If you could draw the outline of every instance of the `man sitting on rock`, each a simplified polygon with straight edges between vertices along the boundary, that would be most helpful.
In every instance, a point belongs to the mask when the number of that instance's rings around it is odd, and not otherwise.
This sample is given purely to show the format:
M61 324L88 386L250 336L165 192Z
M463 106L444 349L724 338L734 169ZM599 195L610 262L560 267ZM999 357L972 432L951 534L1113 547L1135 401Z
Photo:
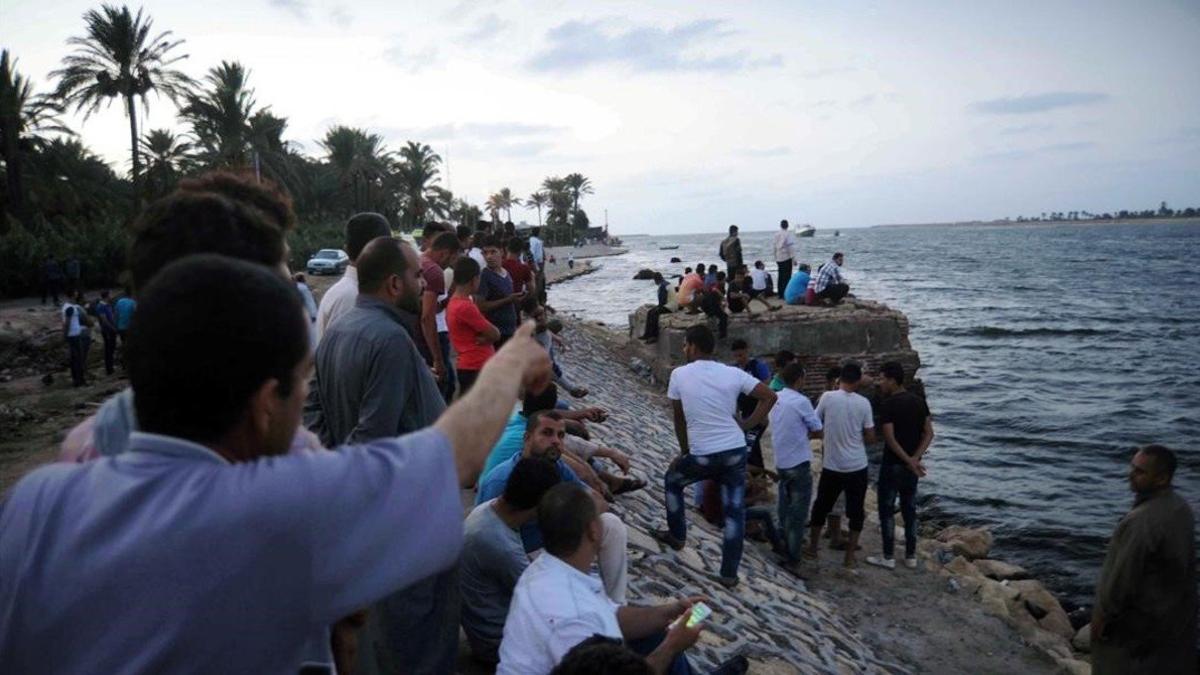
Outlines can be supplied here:
M588 573L602 548L606 530L592 498L581 486L567 483L554 486L540 501L537 518L545 540L545 551L523 573L516 586L504 628L497 675L545 675L551 671L573 647L597 635L623 641L636 652L644 655L655 673L691 673L683 653L698 640L700 629L686 627L686 616L699 598L689 598L651 607L626 606L606 596L602 584Z
M685 335L684 354L689 363L674 370L669 379L668 396L672 401L674 426L681 453L672 463L665 476L665 498L669 530L656 532L655 537L677 550L682 550L686 540L686 521L683 491L687 485L707 479L715 479L721 486L723 515L725 519L720 582L728 588L736 587L744 534L744 500L746 477L747 447L745 431L762 425L777 396L766 385L745 371L714 360L715 339L710 328L702 325L689 328ZM743 394L752 395L758 402L752 414L738 422L738 397Z
M521 526L536 519L536 507L543 495L560 480L554 464L538 457L518 461L501 496L476 506L464 521L464 540L459 570L462 605L461 621L474 657L486 663L495 664L498 660L498 651L513 591L521 574L530 563L519 533Z
M824 393L815 409L824 427L823 463L815 502L812 511L810 539L805 556L816 561L822 525L840 495L845 492L845 505L850 531L845 553L844 566L851 569L856 566L855 553L865 519L864 506L868 480L868 461L864 444L875 444L874 424L870 403L862 396L856 393L862 378L861 365L851 362L843 365L839 379L839 389Z
M836 305L849 293L849 285L845 281L841 273L841 268L844 262L844 253L836 252L831 259L818 269L815 287L816 299L823 301L828 300L830 304Z
M525 458L541 458L554 463L561 480L583 486L583 481L561 460L566 435L563 415L553 409L532 414L528 419L521 453L508 459L486 473L480 481L476 505L501 496L518 462ZM605 591L614 602L624 603L627 587L627 528L616 515L607 512L607 505L597 493L588 492L596 501L603 533L599 545L599 565ZM543 548L543 537L537 522L527 522L520 529L526 552L532 552Z
M1136 498L1132 510L1120 520L1109 544L1097 586L1091 626L1091 646L1094 673L1101 675L1132 673L1163 674L1196 672L1197 599L1196 554L1193 512L1187 501L1173 490L1171 482L1178 463L1174 452L1160 444L1141 447L1131 461L1129 481Z

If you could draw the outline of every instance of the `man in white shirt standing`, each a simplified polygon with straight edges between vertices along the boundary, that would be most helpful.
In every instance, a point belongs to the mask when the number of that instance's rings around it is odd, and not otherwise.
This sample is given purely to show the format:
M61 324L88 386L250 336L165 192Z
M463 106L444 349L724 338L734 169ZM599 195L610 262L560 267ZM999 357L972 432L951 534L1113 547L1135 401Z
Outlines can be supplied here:
M354 308L358 290L356 262L359 255L368 242L380 236L390 236L391 232L388 222L385 217L377 213L359 213L349 219L345 227L345 249L350 261L341 279L328 289L322 297L317 313L316 328L318 342L326 331L337 319Z
M772 408L769 417L778 477L778 514L787 552L786 568L794 569L800 562L812 493L811 450L809 439L822 437L823 425L808 398L799 389L804 380L805 371L801 364L794 362L784 367L779 376L785 387L779 391L777 404Z
M528 243L531 259L531 264L534 269L538 295L540 304L544 305L546 301L545 280L544 268L545 258L545 253L544 244L540 237L540 227L532 228Z
M600 580L588 573L598 554L603 529L595 503L584 487L574 483L560 483L547 492L538 505L537 518L546 549L521 575L515 589L504 626L497 675L546 675L578 644L597 635L624 641L632 650L643 654L656 673L667 673L677 658L686 660L682 653L700 637L701 625L687 628L684 617L699 598L685 599L653 607L622 606L609 599Z
M682 549L686 540L686 519L683 491L686 486L707 479L715 480L721 487L724 527L721 564L719 581L728 588L736 587L744 540L745 513L744 502L747 456L748 452L745 431L761 425L776 400L776 394L754 376L739 368L729 366L714 360L715 338L706 324L690 327L685 335L684 354L689 363L674 370L669 378L668 395L672 402L674 427L682 453L672 463L665 476L665 498L669 531L657 531L654 536L676 550ZM738 415L738 397L744 393L759 400L749 417L741 420Z
M852 568L856 565L855 552L865 519L864 502L868 484L868 462L865 445L876 443L873 419L870 403L857 392L863 376L861 366L853 361L843 365L839 379L839 388L824 393L818 403L816 411L824 426L824 451L823 464L815 502L812 509L810 539L805 556L815 561L823 523L840 495L845 492L845 505L850 531L844 562L845 567Z
M789 231L789 224L787 220L780 220L780 231L774 236L773 249L778 268L777 292L781 295L786 288L792 272L793 260L796 252L797 242L795 235Z
M63 323L63 333L68 345L70 370L74 387L79 387L86 384L86 366L88 343L89 339L88 328L90 321L85 312L82 292L75 291L73 298L62 305L61 312Z

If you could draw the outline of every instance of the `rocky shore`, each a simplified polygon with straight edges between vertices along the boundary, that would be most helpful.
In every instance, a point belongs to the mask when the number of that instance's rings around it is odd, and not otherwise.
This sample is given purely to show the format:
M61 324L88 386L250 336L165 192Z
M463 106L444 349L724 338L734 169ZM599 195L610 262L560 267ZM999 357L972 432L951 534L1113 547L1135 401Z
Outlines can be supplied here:
M630 528L632 601L649 602L684 592L711 596L717 613L694 658L704 670L739 652L751 659L755 673L862 672L959 672L1088 673L1085 630L1078 637L1057 599L1021 568L988 558L992 542L990 532L955 526L927 534L919 541L919 569L891 571L864 566L850 572L840 568L841 554L824 548L822 560L800 580L780 569L767 545L748 543L742 565L742 584L730 592L713 580L720 562L721 533L695 513L689 514L689 546L677 553L660 546L648 533L665 525L662 485L665 470L677 451L660 369L652 367L657 350L588 322L567 322L572 350L562 356L563 366L592 389L588 402L609 408L613 417L599 429L599 438L634 455L634 472L650 482L647 490L619 499L617 507ZM874 493L869 491L861 560L880 549ZM846 310L881 315L893 310L871 303ZM766 450L768 467L773 464L769 441ZM820 443L813 469L819 473ZM697 317L679 317L684 324ZM775 315L761 321L780 321Z

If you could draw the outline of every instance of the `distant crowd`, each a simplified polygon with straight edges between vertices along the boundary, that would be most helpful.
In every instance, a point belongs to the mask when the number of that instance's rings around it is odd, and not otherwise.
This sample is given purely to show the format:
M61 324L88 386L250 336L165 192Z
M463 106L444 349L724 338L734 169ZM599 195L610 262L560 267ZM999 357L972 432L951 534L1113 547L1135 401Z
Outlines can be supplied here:
M129 385L65 436L59 462L30 472L7 494L0 508L0 672L450 673L459 669L459 630L466 635L474 667L506 674L691 673L690 651L706 628L711 599L694 595L643 607L629 603L628 527L613 504L647 484L632 471L638 455L599 441L610 411L578 403L592 394L556 358L570 344L546 299L546 249L536 229L525 239L507 222L455 228L431 222L414 247L395 237L381 214L359 213L345 223L346 273L320 299L287 268L286 234L296 223L290 199L275 187L241 174L217 172L184 181L175 192L147 206L136 223L128 259L130 289L116 302L85 302L78 288L61 313L67 343L77 345L93 317L120 342ZM877 487L883 551L866 562L894 569L892 522L897 498L905 527L904 564L916 567L916 490L935 431L925 400L905 389L910 377L898 363L884 363L873 379L882 397L875 412L858 390L869 378L856 362L834 368L816 405L803 393L806 372L798 356L783 350L770 367L734 340L731 365L716 361L717 335L703 324L686 331L683 365L672 371L667 391L679 452L663 477L665 527L653 536L676 551L687 545L686 487L704 515L723 526L722 557L714 583L736 589L748 522L772 543L784 569L803 577L827 526L854 568L869 482L866 446L874 442L877 416L886 448ZM1174 454L1150 445L1136 454L1131 479L1139 500L1105 565L1094 627L1118 657L1144 663L1143 639L1158 639L1149 655L1179 657L1178 636L1188 608L1195 614L1194 566L1181 570L1185 503L1170 491ZM768 474L760 441L770 428L779 498L773 513L753 483ZM735 279L745 275L735 228L720 251ZM823 464L813 499L812 438L823 438ZM737 654L711 672L746 673L746 656ZM835 269L816 297L836 303L846 292L822 292L842 280Z

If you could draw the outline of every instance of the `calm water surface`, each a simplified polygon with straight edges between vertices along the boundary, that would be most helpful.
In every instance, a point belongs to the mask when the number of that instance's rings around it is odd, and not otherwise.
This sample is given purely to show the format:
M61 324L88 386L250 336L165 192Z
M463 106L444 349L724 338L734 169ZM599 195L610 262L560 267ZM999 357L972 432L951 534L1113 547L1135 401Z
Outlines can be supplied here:
M1200 456L1192 433L1200 424L1200 277L1194 255L1200 252L1200 220L1157 225L1108 225L843 229L839 238L826 231L802 241L802 259L814 266L837 250L846 252L846 273L855 294L882 301L908 315L937 430L928 479L922 482L925 519L990 525L997 536L994 556L1023 565L1064 596L1067 605L1088 604L1110 532L1132 501L1125 478L1132 445L1162 442L1180 451L1176 488L1200 511ZM717 262L718 235L627 237L628 255L596 260L604 269L554 289L555 308L625 330L629 310L654 298L653 284L630 279L643 266L676 275L687 265ZM762 258L773 274L769 232L742 234L747 262ZM668 264L673 255L686 263Z

